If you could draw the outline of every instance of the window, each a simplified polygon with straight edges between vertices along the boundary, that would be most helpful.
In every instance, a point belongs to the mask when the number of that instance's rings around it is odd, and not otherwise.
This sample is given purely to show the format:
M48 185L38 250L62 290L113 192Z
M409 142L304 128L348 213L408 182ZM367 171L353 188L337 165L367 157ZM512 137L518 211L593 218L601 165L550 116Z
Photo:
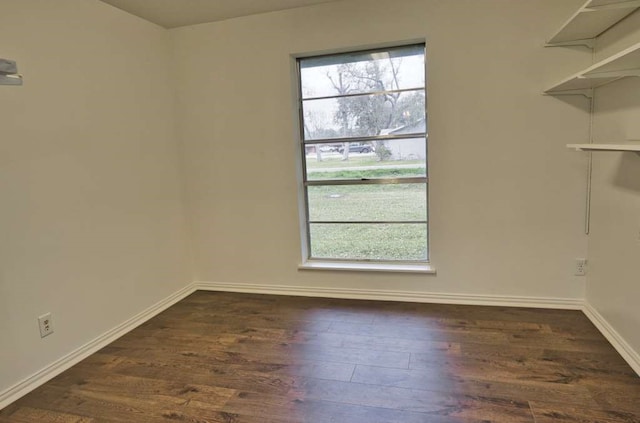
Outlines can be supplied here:
M394 48L303 58L298 59L301 142L304 194L306 213L306 254L308 259L378 262L428 262L427 175L427 126L425 80L425 45L412 45Z

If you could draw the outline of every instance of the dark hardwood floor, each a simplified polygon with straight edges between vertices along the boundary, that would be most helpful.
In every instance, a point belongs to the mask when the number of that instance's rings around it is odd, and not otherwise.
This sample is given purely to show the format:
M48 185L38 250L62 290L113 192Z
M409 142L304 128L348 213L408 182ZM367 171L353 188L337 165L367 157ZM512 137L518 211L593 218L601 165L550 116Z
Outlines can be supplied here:
M62 374L0 412L0 422L118 422L335 423L554 422L640 422L640 379L580 311L571 311L342 300L203 292L197 292Z

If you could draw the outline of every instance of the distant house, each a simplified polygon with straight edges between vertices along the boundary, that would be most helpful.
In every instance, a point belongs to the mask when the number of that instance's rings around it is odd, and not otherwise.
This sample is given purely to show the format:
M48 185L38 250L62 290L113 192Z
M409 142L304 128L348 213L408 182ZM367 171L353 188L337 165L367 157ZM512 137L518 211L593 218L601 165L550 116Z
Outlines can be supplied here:
M384 141L384 145L391 153L390 160L417 160L422 159L426 160L427 154L424 142L422 138L412 138L399 141L389 140ZM414 124L404 126L394 129L383 130L380 135L400 135L427 132L427 126L426 119L422 119Z

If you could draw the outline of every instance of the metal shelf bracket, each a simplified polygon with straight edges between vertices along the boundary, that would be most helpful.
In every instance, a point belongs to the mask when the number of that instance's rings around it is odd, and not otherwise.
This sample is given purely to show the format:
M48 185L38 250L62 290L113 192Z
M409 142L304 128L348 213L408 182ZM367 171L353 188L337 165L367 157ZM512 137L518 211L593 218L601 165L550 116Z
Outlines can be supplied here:
M543 93L544 95L553 96L560 96L577 95L581 95L589 99L593 99L593 90L591 89L578 89L574 90L568 90L551 92L547 92Z
M595 48L595 39L579 39L581 40L576 40L564 41L552 43L546 43L543 47L559 47L578 46L582 46L588 48L592 50Z

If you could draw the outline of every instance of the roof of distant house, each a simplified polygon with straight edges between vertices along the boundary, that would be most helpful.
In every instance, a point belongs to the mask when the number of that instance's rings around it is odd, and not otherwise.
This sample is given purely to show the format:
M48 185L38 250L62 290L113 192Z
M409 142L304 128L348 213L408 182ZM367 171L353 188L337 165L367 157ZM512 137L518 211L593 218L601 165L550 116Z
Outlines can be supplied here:
M394 135L409 134L427 132L427 126L426 117L416 122L409 125L402 126L394 129L386 129L381 131L381 135Z

